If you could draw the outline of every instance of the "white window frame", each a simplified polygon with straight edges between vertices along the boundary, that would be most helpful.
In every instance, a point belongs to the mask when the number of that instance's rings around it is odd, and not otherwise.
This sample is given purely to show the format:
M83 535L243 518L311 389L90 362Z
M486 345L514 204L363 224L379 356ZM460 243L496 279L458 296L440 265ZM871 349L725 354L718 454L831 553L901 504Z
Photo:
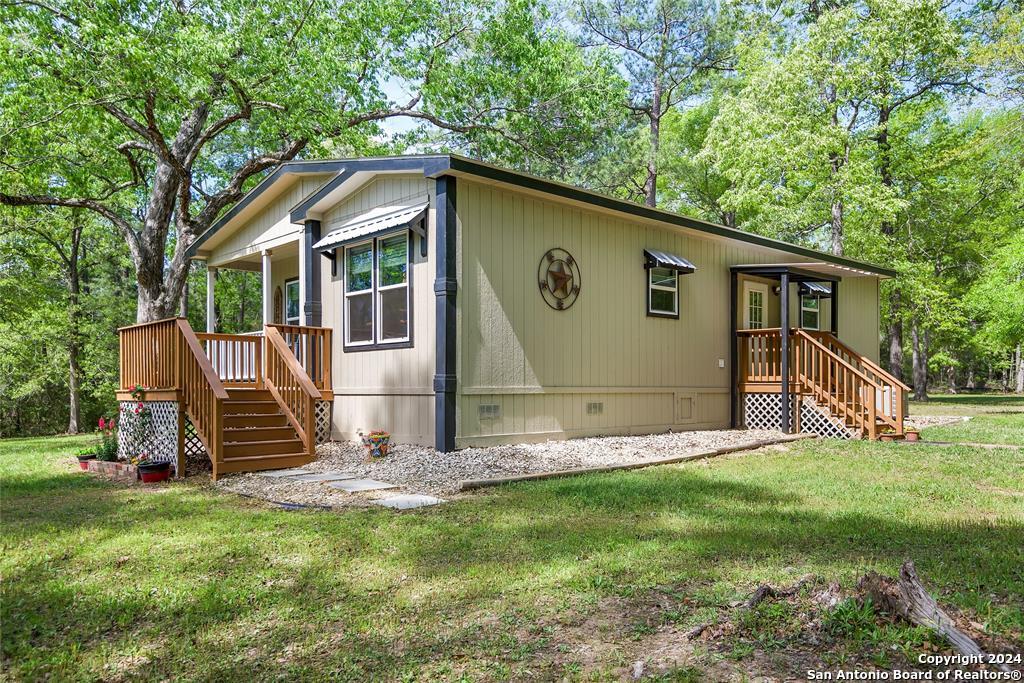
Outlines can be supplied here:
M743 301L744 329L762 329L766 327L766 323L768 303L768 286L762 283L750 282L745 282L743 289ZM753 327L750 314L751 309L750 294L757 291L761 296L761 304L760 308L761 316L758 327Z
M668 268L647 268L648 272L647 285L648 289L647 298L647 313L649 316L679 318L679 275L678 271ZM667 291L673 294L673 311L654 309L652 291ZM669 271L674 277L674 286L667 286L653 283L653 275L655 270Z
M804 329L820 330L821 316L821 299L808 295L800 295L800 327ZM804 312L813 312L815 316L815 326L804 325ZM813 300L817 303L815 308L807 308L804 301Z
M302 309L301 290L300 282L299 278L291 278L284 281L284 296L283 313L282 317L285 325L293 325L297 326L301 324ZM298 303L298 315L293 318L288 318L289 289L294 286L296 291Z
M344 246L342 257L342 285L344 296L343 313L344 323L344 347L352 349L369 349L381 347L390 347L411 342L412 328L411 294L412 258L408 228L389 232ZM406 239L406 279L404 283L379 287L380 253L379 242L403 234ZM400 338L382 338L381 311L381 293L400 288L406 288L407 332L405 336ZM371 296L371 318L373 326L372 339L367 341L351 341L350 321L348 299L353 296L368 294ZM372 264L370 288L352 292L348 292L348 250L366 246L370 244Z

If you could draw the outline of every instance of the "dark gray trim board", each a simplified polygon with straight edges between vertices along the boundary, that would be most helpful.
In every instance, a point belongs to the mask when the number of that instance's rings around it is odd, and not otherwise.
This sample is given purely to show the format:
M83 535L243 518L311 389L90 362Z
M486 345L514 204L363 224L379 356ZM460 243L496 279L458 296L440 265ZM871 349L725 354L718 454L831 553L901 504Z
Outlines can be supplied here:
M457 358L456 298L458 289L456 256L457 236L457 181L455 177L442 175L436 179L436 223L435 227L436 253L436 271L434 289L436 300L436 332L435 371L433 382L435 397L435 449L441 452L455 451L457 386L456 362Z
M890 269L760 236L755 234L598 194L579 188L494 166L456 155L424 155L418 156L384 157L325 161L293 161L282 164L240 200L238 204L219 219L189 247L187 254L193 258L202 244L263 192L278 178L287 173L322 173L333 172L339 175L331 179L294 207L291 216L294 223L303 220L308 209L354 173L366 171L394 172L403 171L420 171L427 177L438 179L448 173L462 173L644 218L815 259L888 277L894 277L898 274ZM819 275L820 280L830 280Z
M321 259L311 246L320 239L321 225L320 220L307 220L304 224L305 250L305 259L308 265L304 273L299 274L303 279L307 299L304 305L304 310L307 326L320 327L322 323L321 283Z

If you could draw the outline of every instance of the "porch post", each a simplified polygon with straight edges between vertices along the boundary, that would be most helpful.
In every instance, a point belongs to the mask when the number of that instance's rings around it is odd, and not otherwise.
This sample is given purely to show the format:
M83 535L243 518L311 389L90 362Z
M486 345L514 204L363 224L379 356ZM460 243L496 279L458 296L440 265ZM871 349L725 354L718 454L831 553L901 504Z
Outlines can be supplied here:
M730 295L728 337L730 348L729 360L730 366L730 426L735 429L738 425L737 421L738 413L738 370L737 366L738 356L737 352L738 340L736 333L737 325L737 317L738 275L736 271L730 271Z
M791 427L789 372L789 299L790 277L788 272L783 272L780 277L780 287L781 371L780 394L781 430L785 433L790 433Z
M831 282L832 295L831 295L830 318L830 323L831 333L838 338L838 320L839 308L838 303L839 281Z
M273 323L273 303L272 272L271 259L272 251L268 249L262 251L262 322L264 326Z
M299 316L300 314L299 324L304 326L309 325L307 316L306 305L308 300L307 279L306 274L309 264L309 260L307 252L309 245L307 234L305 230L300 234L298 249L299 253ZM285 316L287 319L287 312Z
M216 332L216 317L214 293L217 269L218 268L207 266L207 273L206 312L206 331L210 333Z
M322 260L313 251L313 245L320 240L321 222L317 220L307 219L304 224L303 240L300 261L300 295L302 302L302 310L303 324L318 327L322 325L321 291L321 282L320 277Z

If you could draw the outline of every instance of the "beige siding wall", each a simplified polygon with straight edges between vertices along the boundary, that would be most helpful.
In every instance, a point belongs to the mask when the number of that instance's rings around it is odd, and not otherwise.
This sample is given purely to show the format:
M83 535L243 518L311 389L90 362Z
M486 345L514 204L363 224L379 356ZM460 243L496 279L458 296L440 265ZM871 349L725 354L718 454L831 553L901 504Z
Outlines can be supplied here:
M727 426L729 418L729 268L732 264L807 260L782 252L642 222L465 179L459 179L459 390L457 442L460 446L595 434L634 433ZM680 320L660 319L646 316L646 279L642 251L647 246L681 255L695 263L698 272L680 277ZM559 312L547 307L538 291L538 264L545 251L558 246L569 251L581 265L581 296L569 310ZM481 418L481 405L498 405L499 416ZM849 302L840 315L864 318ZM859 290L844 282L846 302ZM588 414L588 403L600 403L600 413Z
M281 292L282 309L281 314L282 316L281 323L285 322L286 310L285 312L286 303L285 282L299 277L299 258L297 255L277 258L272 255L271 270L272 295L279 287ZM271 304L271 309L273 312L273 307Z
M289 210L301 200L324 183L329 175L317 175L313 176L300 176L284 191L243 225L210 251L210 264L215 265L262 251L282 243L298 240L302 231L302 225L293 225L290 221Z
M428 225L428 258L421 257L419 237L414 238L410 247L413 348L344 352L343 304L344 300L343 264L340 251L337 275L332 276L329 261L324 261L322 268L322 287L323 325L334 329L332 367L335 396L333 417L334 439L353 439L359 433L381 428L390 431L397 442L433 445L434 396L432 386L435 358L434 233L433 182L412 176L380 176L325 213L323 234L353 215L378 206L400 204L413 198L430 196L431 208Z
M839 338L856 351L877 363L880 361L880 304L878 291L879 279L874 277L843 278L839 288L839 323L838 328Z

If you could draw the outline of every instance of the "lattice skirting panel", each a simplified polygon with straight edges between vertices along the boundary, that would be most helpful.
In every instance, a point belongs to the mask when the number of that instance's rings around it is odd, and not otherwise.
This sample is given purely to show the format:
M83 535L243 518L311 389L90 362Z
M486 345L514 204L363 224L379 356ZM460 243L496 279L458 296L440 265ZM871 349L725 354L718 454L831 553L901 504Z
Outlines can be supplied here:
M150 460L171 462L176 465L178 450L178 431L179 409L177 401L146 401L142 403L149 416L144 418L136 412L139 402L133 401L121 401L120 405L119 434L119 458L126 460L146 454Z
M321 444L331 441L331 424L333 403L329 401L320 400L316 402L315 413L316 435L316 444Z
M743 402L745 427L752 429L779 429L780 423L781 393L745 393ZM854 434L839 421L817 405L811 397L803 397L800 406L800 431L806 433L813 433L822 437L847 439L854 438ZM794 397L790 396L791 406Z
M183 448L186 461L204 458L208 458L205 446L197 433L195 428L187 414L183 412L183 419L185 420L184 431L184 439Z
M800 427L802 432L813 433L826 438L852 439L856 435L844 425L839 419L834 417L825 409L821 407L809 396L805 396L801 404L801 423Z

